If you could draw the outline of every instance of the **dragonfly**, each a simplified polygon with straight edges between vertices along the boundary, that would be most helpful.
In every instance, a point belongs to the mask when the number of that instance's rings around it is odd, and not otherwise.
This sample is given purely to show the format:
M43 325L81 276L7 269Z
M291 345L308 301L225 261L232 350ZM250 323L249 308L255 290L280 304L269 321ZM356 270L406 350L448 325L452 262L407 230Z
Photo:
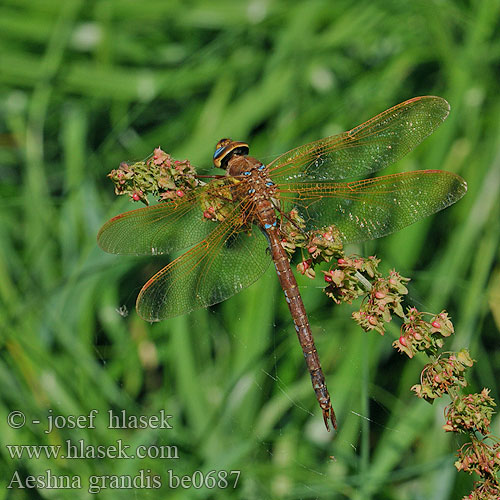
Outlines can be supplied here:
M144 285L137 298L136 308L139 315L149 322L159 321L218 303L245 289L263 275L272 259L289 309L327 430L337 427L336 418L302 298L286 252L281 243L280 232L289 210L296 209L305 223L304 231L315 231L332 224L337 228L343 243L353 243L385 236L439 211L458 201L467 191L466 181L455 173L437 170L418 170L377 177L369 176L403 157L435 130L448 116L450 107L445 99L433 95L413 98L390 108L351 130L292 149L266 164L249 155L249 144L224 138L217 144L213 159L214 166L226 171L179 198L120 214L103 225L98 234L98 244L104 251L115 254L154 255L185 251L159 271ZM216 206L215 213L207 216L207 198Z

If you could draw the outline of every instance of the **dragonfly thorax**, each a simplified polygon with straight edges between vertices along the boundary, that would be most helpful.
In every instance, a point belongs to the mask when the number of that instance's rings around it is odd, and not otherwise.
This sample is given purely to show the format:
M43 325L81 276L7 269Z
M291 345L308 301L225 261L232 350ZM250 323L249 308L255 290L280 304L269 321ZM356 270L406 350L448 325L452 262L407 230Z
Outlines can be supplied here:
M252 214L252 218L258 222L258 224L267 229L271 227L276 227L276 220L275 207L279 206L279 202L277 198L277 186L269 176L267 167L255 158L246 156L240 156L234 155L228 162L227 175L233 178L236 183L233 191L236 198L244 200L247 207L247 211Z
M244 156L234 156L228 161L227 175L234 178L241 187L241 194L255 199L259 199L263 198L270 199L276 194L276 186L269 176L267 167L258 160L252 157Z
M249 148L247 143L236 141L227 138L221 140L217 143L216 150L214 154L214 165L218 167L226 169L227 176L234 178L237 186L234 190L236 197L247 199L255 204L259 203L259 205L266 199L269 205L277 191L275 183L269 178L267 167L255 158L248 156Z

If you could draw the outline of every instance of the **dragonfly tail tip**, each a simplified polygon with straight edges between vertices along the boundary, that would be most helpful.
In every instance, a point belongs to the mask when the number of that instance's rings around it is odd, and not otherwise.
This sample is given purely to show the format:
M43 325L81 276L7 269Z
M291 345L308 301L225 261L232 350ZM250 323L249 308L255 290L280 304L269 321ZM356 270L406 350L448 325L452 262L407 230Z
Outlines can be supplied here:
M330 431L330 426L329 419L331 423L334 430L338 429L337 428L337 424L335 412L334 413L333 407L330 406L327 410L323 410L323 414L324 422L326 428L329 433Z

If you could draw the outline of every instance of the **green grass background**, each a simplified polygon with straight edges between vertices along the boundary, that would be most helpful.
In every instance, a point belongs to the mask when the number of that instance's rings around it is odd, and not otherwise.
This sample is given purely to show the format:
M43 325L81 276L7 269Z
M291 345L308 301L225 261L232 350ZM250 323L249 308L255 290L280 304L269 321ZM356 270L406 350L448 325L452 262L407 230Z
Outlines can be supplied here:
M439 167L461 174L470 186L465 198L449 209L382 240L351 248L355 252L382 257L384 269L395 268L412 279L411 301L427 312L448 308L457 328L449 349L469 348L477 363L470 374L471 392L488 386L499 402L500 237L500 1L492 0L229 1L121 0L3 0L0 6L0 332L0 498L91 498L86 488L89 475L136 475L141 468L162 476L162 490L102 490L98 498L385 499L455 499L469 493L473 479L453 469L454 453L463 441L442 431L444 401L432 406L415 398L409 389L417 381L425 359L408 360L390 348L397 324L384 337L363 333L349 318L354 306L335 307L321 292L322 281L300 281L339 423L338 434L326 433L287 309L272 270L250 288L218 306L153 325L141 321L133 309L138 290L163 261L105 255L96 245L97 230L108 218L134 206L115 197L106 173L122 161L144 158L158 145L179 159L186 158L208 170L216 141L224 135L251 142L251 152L263 161L302 143L349 129L389 107L415 95L443 95L453 108L448 119L424 144L394 167L397 171ZM11 459L6 444L61 444L67 439L107 445L112 443L178 445L179 459L96 460ZM237 489L167 489L167 470L179 475L212 470L242 470ZM54 474L81 475L83 489L70 491L6 489L16 469L21 476L42 474L49 468ZM107 430L105 412L111 408L135 415L158 413L161 408L173 415L173 429ZM47 433L29 421L53 414L86 415L93 407L101 411L94 429L62 429ZM29 422L21 429L10 429L5 420L11 410L23 410ZM115 311L124 304L131 312L125 319ZM494 419L493 432L500 434L500 420Z

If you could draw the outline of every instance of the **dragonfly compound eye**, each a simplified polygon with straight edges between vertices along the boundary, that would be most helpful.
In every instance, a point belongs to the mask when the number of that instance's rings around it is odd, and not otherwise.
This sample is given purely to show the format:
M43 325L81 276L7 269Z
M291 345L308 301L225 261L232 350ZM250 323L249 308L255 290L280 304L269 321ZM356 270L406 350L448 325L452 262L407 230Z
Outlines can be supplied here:
M233 141L230 139L221 139L217 144L215 152L213 158L214 165L218 168L226 168L228 162L233 155L242 156L249 154L249 147L247 143L237 141Z

